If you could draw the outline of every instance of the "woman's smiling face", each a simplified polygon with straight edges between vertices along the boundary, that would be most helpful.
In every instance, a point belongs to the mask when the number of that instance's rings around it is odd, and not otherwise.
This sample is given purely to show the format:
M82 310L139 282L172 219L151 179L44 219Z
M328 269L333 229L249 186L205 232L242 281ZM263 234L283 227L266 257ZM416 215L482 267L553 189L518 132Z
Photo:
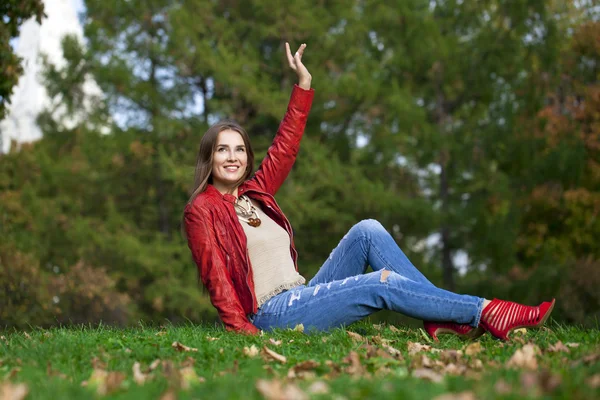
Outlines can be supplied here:
M235 184L239 181L246 172L247 164L247 156L245 143L240 133L230 129L222 130L218 135L217 142L213 156L212 171L213 184L222 194L234 188Z

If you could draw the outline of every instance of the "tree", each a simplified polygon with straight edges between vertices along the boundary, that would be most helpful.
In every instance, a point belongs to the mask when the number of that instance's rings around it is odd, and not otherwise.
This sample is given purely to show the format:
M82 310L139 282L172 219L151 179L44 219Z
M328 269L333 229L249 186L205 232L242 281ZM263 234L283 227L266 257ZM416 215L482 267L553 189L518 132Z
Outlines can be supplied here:
M39 24L45 16L43 0L4 0L0 6L0 17L2 21L0 24L0 121L4 118L6 111L6 107L10 102L10 96L14 87L23 71L20 64L21 60L16 55L11 46L10 41L18 36L20 26L29 18L35 17Z

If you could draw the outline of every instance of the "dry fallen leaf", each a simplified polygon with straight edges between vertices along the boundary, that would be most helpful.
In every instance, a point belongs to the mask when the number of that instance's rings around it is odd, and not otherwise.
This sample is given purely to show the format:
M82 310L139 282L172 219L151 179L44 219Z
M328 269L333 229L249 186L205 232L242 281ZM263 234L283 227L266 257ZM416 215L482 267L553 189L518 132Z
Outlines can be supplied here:
M179 342L176 341L172 343L172 347L178 351L188 351L197 352L198 350L197 348L193 348L186 346Z
M356 351L351 351L348 356L343 359L343 362L350 364L345 370L348 374L355 377L362 376L366 374L366 369L360 361L360 356Z
M578 343L569 342L564 344L568 347L570 347L575 348L580 346L580 344Z
M499 379L495 384L494 386L494 390L499 394L507 394L512 392L512 388L510 384L508 383L503 379Z
M205 381L205 379L197 375L193 367L189 366L190 367L184 367L179 370L180 380L180 387L185 390L188 390L192 385L200 383Z
M160 359L156 359L151 363L149 367L149 371L153 371L154 370L159 366L161 361Z
M381 331L384 326L383 322L382 324L373 324L373 328L379 331Z
M474 342L467 345L464 350L464 353L469 356L475 355L481 352L483 349L480 342Z
M422 351L433 352L438 352L442 351L440 349L432 348L431 346L422 344L417 342L413 342L409 341L407 344L409 355L413 355L417 353Z
M303 332L304 332L304 325L302 324L297 324L293 329L294 331Z
M393 333L402 333L402 331L394 326L395 325L390 325L389 328Z
M570 353L570 352L569 348L565 346L562 342L563 341L559 341L554 344L550 345L547 350L547 351L552 352L563 352Z
M442 381L444 377L440 374L436 372L431 369L424 368L420 368L412 371L412 375L413 377L431 381L431 382L438 383Z
M220 339L216 337L206 336L206 339L209 341L215 341Z
M282 343L282 341L280 340L276 340L272 338L271 339L270 337L269 342L272 344L276 346L280 346Z
M253 358L259 355L259 350L254 344L249 347L244 347L243 352L245 356L252 358Z
M596 374L586 379L585 383L593 389L595 389L600 388L600 374Z
M265 361L276 361L285 364L287 361L286 357L271 350L266 346L264 346L262 350L262 354Z
M155 336L163 336L167 334L167 332L165 331L160 331L156 333Z
M437 396L432 400L476 400L475 394L473 392L469 391L463 391L465 392L453 393L449 393Z
M30 335L26 332L24 332L24 335L26 339L30 340L32 339Z
M284 386L281 381L275 380L269 380L259 379L256 384L256 388L263 396L266 400L305 400L309 397L294 384L288 384Z
M384 350L392 356L398 359L403 359L403 357L401 351L393 347L386 344L383 344L382 346Z
M51 362L49 361L47 362L47 366L46 373L47 371L47 376L51 377L53 376L57 376L62 379L66 379L68 378L66 374L59 372L61 371L56 371L52 369Z
M160 400L177 400L177 396L174 390L172 389L168 389L165 393L164 392L160 398Z
M95 388L98 395L103 396L112 393L116 391L121 387L121 383L125 380L125 376L123 373L115 371L108 372L108 371L101 369L94 369L90 377L87 381L82 382L82 386L87 386L93 388Z
M0 383L0 399L5 400L22 400L27 396L28 392L28 388L25 384L21 383L13 384L7 381L3 382L5 383Z
M349 331L347 331L348 336L354 340L355 341L364 341L364 337L357 333Z
M527 329L525 328L520 328L513 330L513 334L519 334L523 335L527 334Z
M315 368L319 367L319 363L313 360L307 360L297 364L289 369L287 376L290 379L298 378L301 379L310 379L316 377L316 373L314 371Z
M517 350L515 352L508 362L506 366L512 367L523 368L532 370L536 370L538 366L536 355L540 353L540 350L538 346L534 344L528 344Z
M133 365L132 369L133 373L133 378L135 382L139 385L143 385L146 381L148 377L148 374L146 374L142 373L140 363L136 361Z
M325 394L329 393L329 387L325 382L321 381L315 381L307 388L307 392L311 394Z

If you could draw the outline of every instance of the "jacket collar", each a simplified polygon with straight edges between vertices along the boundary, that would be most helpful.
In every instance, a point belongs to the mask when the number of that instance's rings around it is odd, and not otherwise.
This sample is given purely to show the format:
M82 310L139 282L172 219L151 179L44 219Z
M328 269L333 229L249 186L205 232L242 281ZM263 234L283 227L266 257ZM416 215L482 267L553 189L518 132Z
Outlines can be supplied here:
M228 194L223 194L216 189L213 184L207 184L206 190L205 191L206 195L212 197L210 198L220 199L227 202L234 204L235 203L237 199L234 195ZM240 189L242 189L245 185L246 184L242 184L238 189L238 194L240 194Z

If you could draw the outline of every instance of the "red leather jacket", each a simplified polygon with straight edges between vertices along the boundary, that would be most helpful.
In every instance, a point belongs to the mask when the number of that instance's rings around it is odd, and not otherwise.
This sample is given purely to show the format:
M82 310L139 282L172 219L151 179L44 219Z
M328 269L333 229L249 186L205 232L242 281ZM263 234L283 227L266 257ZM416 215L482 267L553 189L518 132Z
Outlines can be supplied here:
M209 293L212 304L217 310L227 329L253 334L260 332L248 319L248 315L257 312L257 301L255 295L252 270L247 249L247 239L234 208L235 196L227 194L223 195L213 186L209 184L206 189L185 207L184 218L189 247L199 270L200 276ZM314 95L314 89L305 90L295 85L284 117L272 144L255 175L238 187L238 196L244 194L258 202L265 213L289 233L291 242L290 251L297 270L297 252L294 246L292 227L273 197L288 175L295 161Z

